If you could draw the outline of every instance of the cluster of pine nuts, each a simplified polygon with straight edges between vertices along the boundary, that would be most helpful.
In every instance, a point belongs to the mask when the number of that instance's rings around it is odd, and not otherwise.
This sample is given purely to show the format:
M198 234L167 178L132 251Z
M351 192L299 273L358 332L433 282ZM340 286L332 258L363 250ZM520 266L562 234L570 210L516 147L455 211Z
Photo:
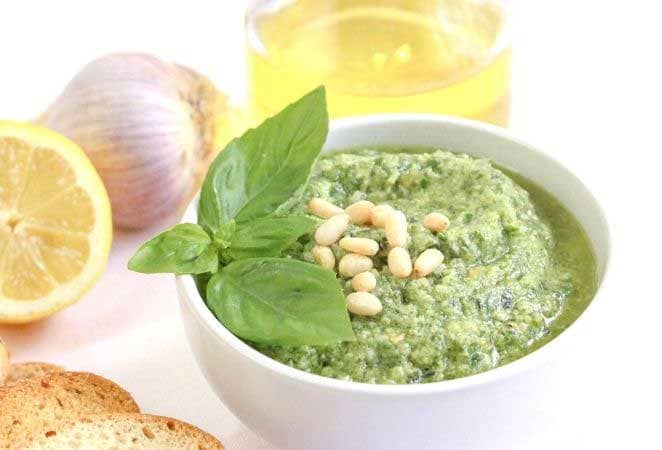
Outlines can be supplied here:
M355 315L372 316L379 314L382 310L382 305L379 299L370 292L376 288L376 276L370 271L374 266L371 257L379 252L379 243L371 238L343 237L350 223L384 228L385 235L390 249L388 255L388 266L393 276L404 279L409 277L420 278L428 275L443 265L444 255L437 249L427 249L412 263L411 257L407 249L409 238L407 227L407 219L404 213L384 204L375 206L372 202L362 200L354 203L343 209L323 199L313 198L308 204L310 213L327 220L319 226L314 235L317 244L312 250L313 258L324 268L335 269L336 259L330 246L336 243L347 252L338 263L338 271L342 277L351 278L351 285L354 291L347 296L348 310ZM423 225L435 233L444 232L451 224L446 216L436 211L423 217Z

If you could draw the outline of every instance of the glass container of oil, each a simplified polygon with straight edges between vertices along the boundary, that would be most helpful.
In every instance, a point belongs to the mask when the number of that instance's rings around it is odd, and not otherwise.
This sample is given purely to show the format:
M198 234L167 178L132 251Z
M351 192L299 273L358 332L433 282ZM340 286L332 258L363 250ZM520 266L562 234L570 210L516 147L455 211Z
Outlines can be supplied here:
M415 112L454 115L505 125L508 121L510 76L510 50L506 33L505 2L496 0L264 0L255 2L248 12L246 18L251 109L256 119L272 114L320 84L326 85L331 117L387 112Z

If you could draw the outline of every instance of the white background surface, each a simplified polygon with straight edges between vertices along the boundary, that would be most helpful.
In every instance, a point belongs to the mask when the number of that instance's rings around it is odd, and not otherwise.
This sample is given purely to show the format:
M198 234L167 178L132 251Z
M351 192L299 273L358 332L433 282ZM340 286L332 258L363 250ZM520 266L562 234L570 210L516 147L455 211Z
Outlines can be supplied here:
M660 448L659 427L662 379L660 357L662 304L661 221L662 168L659 163L662 96L659 46L662 42L657 2L631 1L626 2L529 0L516 2L513 17L514 65L512 130L522 138L549 150L585 181L608 211L614 242L613 262L601 309L602 327L594 333L594 351L579 356L577 377L565 380L568 395L553 405L541 405L541 419L549 422L548 433L530 444L527 449L588 448ZM23 0L19 2L4 2L0 11L0 118L28 119L39 114L83 63L110 51L144 51L194 66L240 101L244 86L242 16L245 2L231 0L166 2L134 1L88 2ZM136 246L152 231L131 235L117 234L108 273L84 300L48 321L35 325L0 329L17 360L37 358L59 362L72 369L93 370L129 388L145 411L175 416L192 422L220 436L230 450L271 448L239 425L210 392L189 353L180 325L172 280L168 277L143 277L126 272L123 265Z

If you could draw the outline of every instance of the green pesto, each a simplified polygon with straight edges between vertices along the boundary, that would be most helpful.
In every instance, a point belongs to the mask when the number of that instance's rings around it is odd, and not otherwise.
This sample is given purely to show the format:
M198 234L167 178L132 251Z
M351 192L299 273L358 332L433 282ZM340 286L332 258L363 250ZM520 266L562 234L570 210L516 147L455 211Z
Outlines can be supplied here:
M315 167L308 187L296 210L303 213L310 198L321 197L343 207L362 199L388 204L403 211L408 218L412 259L428 248L439 248L446 257L444 268L423 279L400 280L391 276L386 263L386 244L383 229L350 226L347 235L372 238L380 242L381 250L375 258L375 272L378 282L374 293L383 303L383 312L375 317L352 316L351 321L358 341L327 346L255 346L259 351L290 366L324 376L360 382L395 384L433 382L461 377L485 371L522 357L561 332L577 318L590 302L596 289L595 259L587 236L573 216L553 197L532 183L512 174L507 175L488 161L440 150L430 151L361 149L324 155ZM451 228L437 235L422 227L422 218L431 211L440 211L450 218ZM313 238L309 233L287 252L290 257L312 262ZM333 250L338 260L344 252L335 245ZM352 292L348 280L342 280L346 293Z

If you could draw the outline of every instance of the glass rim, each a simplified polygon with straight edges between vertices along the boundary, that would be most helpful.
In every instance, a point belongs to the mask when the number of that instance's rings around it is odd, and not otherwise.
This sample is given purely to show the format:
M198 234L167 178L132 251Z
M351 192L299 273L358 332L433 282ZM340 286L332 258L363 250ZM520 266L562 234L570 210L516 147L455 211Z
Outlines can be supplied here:
M247 42L251 49L264 56L268 56L269 52L260 36L254 22L254 20L258 12L272 13L287 5L294 3L299 0L251 0L246 8L244 15L244 31ZM482 0L487 2L497 3L503 12L502 26L494 43L481 63L468 72L474 73L479 71L493 61L505 51L511 44L511 37L510 28L511 15L510 10L511 6L511 2L507 0Z

